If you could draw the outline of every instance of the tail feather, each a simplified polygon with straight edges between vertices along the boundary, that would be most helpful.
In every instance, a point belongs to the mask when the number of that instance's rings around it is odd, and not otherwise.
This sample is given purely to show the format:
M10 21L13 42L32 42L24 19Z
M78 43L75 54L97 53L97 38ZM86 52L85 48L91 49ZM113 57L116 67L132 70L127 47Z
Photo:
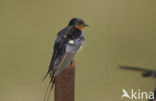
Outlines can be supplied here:
M51 83L51 79L46 89L46 91L44 95L43 101L46 101L47 96L49 92L49 90Z
M45 75L41 81L43 82L45 80L49 73L49 70Z
M51 74L54 74L53 71L54 59L53 57L52 60L50 64L48 72L47 72L41 81L43 82L45 80L49 73L50 73L50 75L52 78ZM53 73L51 73L51 72L52 72Z
M47 101L49 101L50 95L52 91L53 87L55 83L55 77L54 77L51 83L52 83L51 86L49 93L47 97Z
M54 76L52 77L51 78L49 82L48 86L45 93L43 101L49 101L50 95L52 91L53 87L55 83L55 77ZM51 87L50 88L50 86L51 86Z

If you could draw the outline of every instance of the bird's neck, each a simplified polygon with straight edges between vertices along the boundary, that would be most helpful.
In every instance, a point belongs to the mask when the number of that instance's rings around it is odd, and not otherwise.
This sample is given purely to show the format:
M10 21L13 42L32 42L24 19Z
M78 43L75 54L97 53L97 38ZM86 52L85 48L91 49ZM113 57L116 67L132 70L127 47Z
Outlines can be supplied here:
M79 37L81 35L82 31L78 29L77 28L72 26L73 27L68 27L68 35L70 39L75 39Z
M74 26L68 26L68 28L71 32L75 32L76 31L77 32L81 32L82 30L78 28L77 28Z

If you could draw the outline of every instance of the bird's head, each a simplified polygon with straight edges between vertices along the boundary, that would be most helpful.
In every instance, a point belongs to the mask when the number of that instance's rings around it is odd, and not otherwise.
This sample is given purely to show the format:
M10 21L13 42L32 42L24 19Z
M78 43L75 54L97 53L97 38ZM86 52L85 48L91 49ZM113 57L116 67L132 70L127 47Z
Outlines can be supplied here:
M80 30L84 29L85 27L89 27L88 26L82 19L78 18L72 18L69 23L68 26L71 26L75 27Z

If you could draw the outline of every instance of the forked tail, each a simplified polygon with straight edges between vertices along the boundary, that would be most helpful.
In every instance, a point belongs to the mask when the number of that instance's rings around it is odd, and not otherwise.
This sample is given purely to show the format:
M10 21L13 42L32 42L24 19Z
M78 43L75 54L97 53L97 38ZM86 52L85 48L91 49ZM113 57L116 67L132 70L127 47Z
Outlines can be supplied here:
M49 101L50 95L52 91L53 87L55 83L55 77L53 77L55 76L51 77L51 79L47 87L44 97L43 101Z

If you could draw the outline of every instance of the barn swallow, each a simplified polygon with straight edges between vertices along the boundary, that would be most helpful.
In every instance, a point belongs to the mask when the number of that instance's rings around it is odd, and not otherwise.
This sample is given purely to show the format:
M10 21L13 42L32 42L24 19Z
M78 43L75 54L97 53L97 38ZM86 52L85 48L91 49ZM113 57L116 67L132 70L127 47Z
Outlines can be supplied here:
M120 69L130 70L134 71L141 72L143 77L149 77L156 78L156 71L148 69L140 68L140 67L126 66L120 66ZM147 101L156 101L156 87L153 91L154 95L154 99L150 99Z
M138 67L128 66L120 66L121 69L129 70L141 72L143 77L151 77L156 78L156 71L142 68Z
M68 25L58 33L55 42L54 47L53 54L49 67L48 72L47 72L42 80L43 81L49 74L50 76L50 81L48 86L47 89L46 93L44 97L44 101L47 99L47 101L49 100L49 97L53 87L55 83L55 76L56 76L62 72L67 66L69 64L73 61L75 55L78 51L83 45L85 40L82 30L86 27L88 27L88 25L82 19L78 18L75 18L71 19ZM50 91L49 92L50 85L51 87Z

